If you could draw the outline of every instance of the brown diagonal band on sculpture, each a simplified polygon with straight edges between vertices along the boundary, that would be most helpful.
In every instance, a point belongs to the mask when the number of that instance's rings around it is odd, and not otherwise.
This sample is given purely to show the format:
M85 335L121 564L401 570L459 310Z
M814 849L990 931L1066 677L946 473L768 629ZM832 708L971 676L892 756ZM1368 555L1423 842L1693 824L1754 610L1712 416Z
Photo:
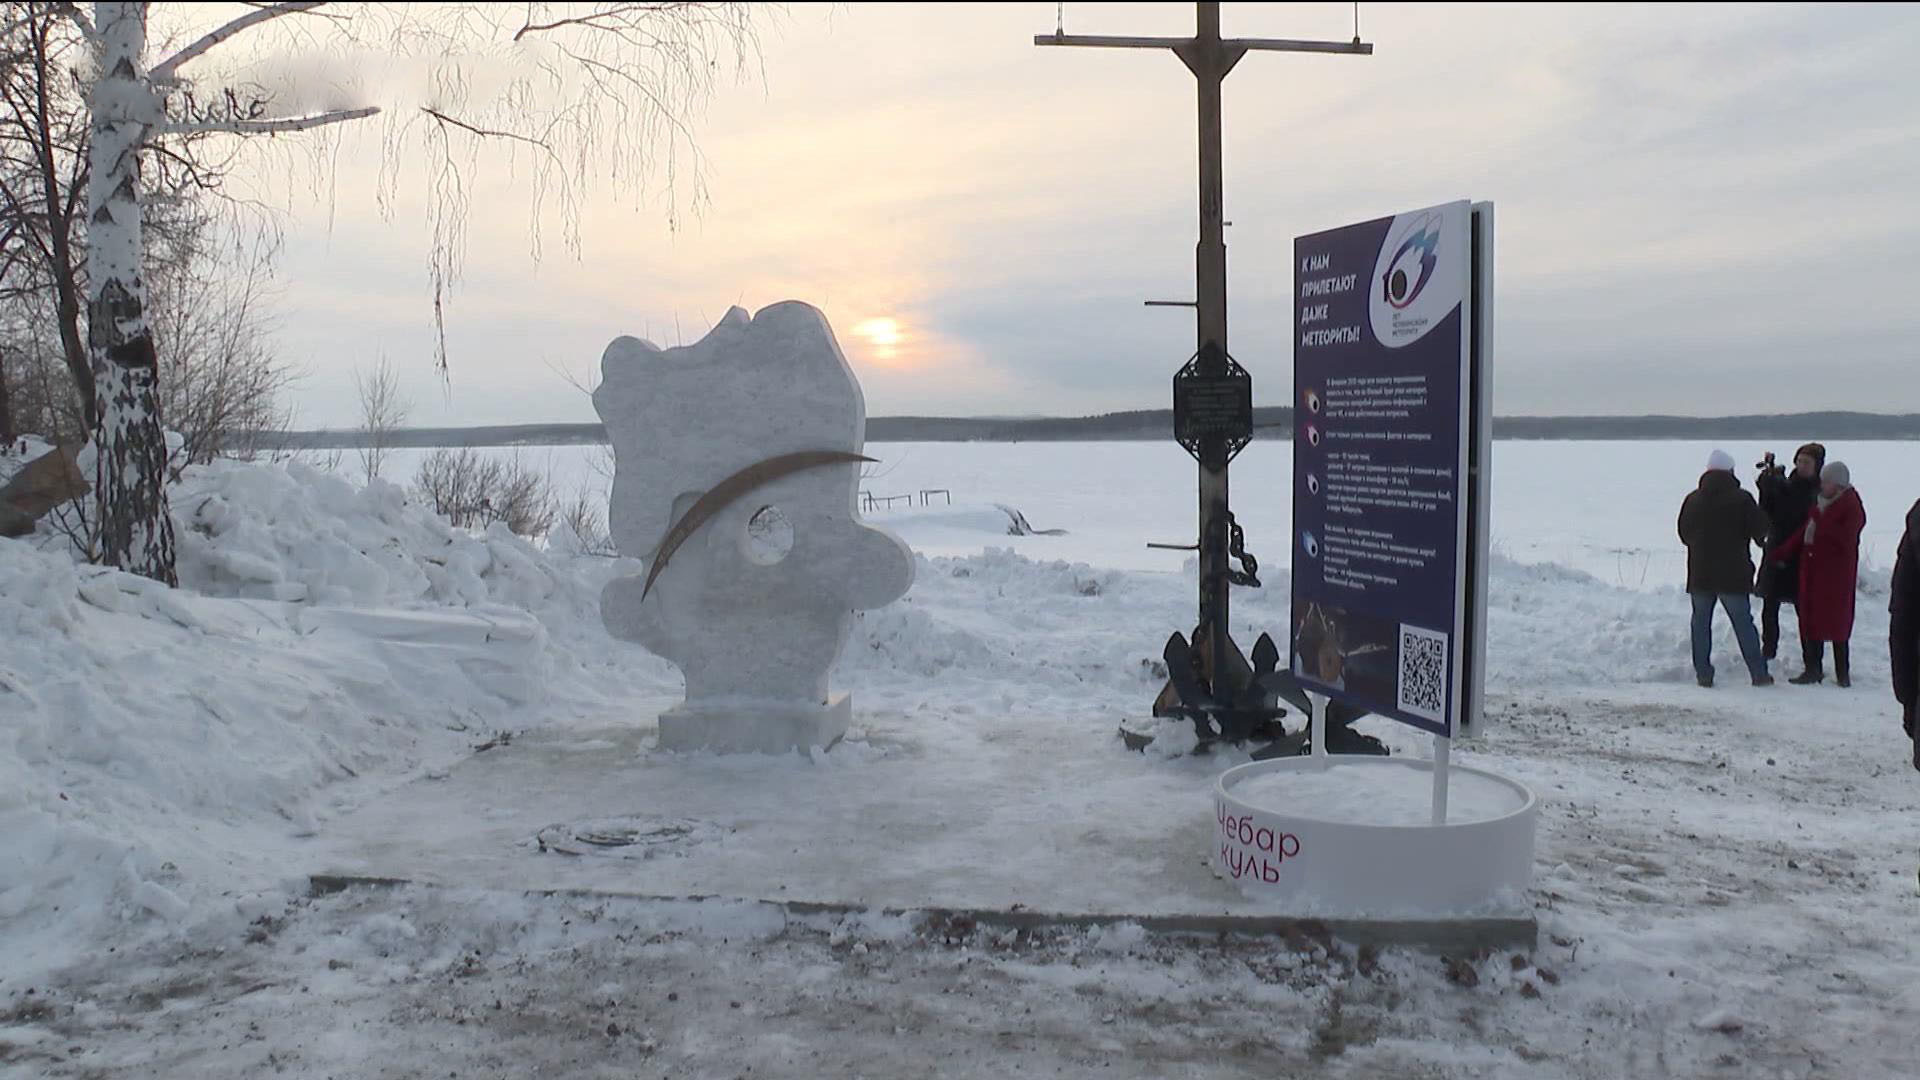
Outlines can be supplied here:
M873 458L847 451L801 451L767 459L741 469L707 491L668 530L649 569L642 591L642 601L676 549L708 520L746 494L773 481L796 472L831 464L874 462Z

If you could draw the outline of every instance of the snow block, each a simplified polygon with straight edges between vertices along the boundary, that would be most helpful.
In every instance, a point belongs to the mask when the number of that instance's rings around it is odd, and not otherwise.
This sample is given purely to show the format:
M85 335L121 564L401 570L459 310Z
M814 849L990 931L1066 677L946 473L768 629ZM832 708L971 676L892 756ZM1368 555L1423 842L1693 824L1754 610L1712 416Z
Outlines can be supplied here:
M538 698L546 632L535 618L523 611L501 607L455 611L318 607L301 609L297 615L301 633L329 632L354 639L370 639L382 642L380 653L396 680L443 670L449 660L480 689L517 704L526 704Z
M834 745L845 735L851 719L851 695L838 694L825 706L773 706L748 700L732 704L722 701L685 702L660 714L658 749L672 751L704 751L722 753L784 753Z
M134 891L133 899L136 904L159 917L176 922L186 917L191 911L190 905L170 890L150 880L141 882Z

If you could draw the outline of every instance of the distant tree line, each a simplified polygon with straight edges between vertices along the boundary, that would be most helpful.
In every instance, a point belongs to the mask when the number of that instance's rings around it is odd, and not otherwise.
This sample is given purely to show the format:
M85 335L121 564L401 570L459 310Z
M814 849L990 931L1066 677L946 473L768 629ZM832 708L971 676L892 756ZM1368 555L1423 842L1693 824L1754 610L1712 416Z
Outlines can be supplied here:
M1850 412L1808 413L1705 418L1672 416L1500 417L1494 423L1495 438L1512 440L1751 440L1825 438L1885 441L1920 439L1920 416ZM1120 412L1077 418L978 419L906 416L870 418L866 424L869 442L1171 441L1171 409ZM545 424L390 429L380 433L381 445L388 448L578 445L606 443L605 431L599 423ZM365 430L314 430L285 433L285 444L296 449L357 449L368 445ZM1294 419L1290 407L1256 408L1256 438L1286 438Z

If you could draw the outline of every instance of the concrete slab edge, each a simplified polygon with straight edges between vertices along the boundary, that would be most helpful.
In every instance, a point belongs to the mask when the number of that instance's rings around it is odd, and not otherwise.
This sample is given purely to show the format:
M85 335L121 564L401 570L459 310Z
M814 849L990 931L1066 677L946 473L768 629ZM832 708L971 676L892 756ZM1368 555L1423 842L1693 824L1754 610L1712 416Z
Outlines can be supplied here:
M1087 929L1134 922L1150 933L1163 935L1330 936L1348 944L1401 947L1448 955L1468 955L1483 949L1532 952L1538 945L1538 923L1532 916L1475 916L1450 919L1325 919L1274 914L1195 914L1057 913L1024 909L988 909L933 906L877 909L857 903L786 900L699 894L659 895L608 889L528 889L523 895L650 902L717 902L767 904L795 916L845 916L875 912L890 916L917 916L936 921L969 920L978 926L1002 929ZM310 895L320 897L356 888L440 887L433 883L400 878L320 872L309 876Z

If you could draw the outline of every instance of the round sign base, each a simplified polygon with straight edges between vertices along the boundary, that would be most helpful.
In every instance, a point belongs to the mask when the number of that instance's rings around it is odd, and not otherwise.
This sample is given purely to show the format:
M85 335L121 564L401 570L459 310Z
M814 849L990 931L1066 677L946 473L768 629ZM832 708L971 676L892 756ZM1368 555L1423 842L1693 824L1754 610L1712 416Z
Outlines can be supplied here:
M1394 758L1325 755L1252 762L1225 771L1215 786L1216 827L1211 855L1216 873L1238 885L1246 895L1304 915L1433 918L1523 907L1531 879L1538 800L1525 785L1484 770L1456 765L1449 770L1449 810L1445 824L1434 825L1431 816L1432 763Z

